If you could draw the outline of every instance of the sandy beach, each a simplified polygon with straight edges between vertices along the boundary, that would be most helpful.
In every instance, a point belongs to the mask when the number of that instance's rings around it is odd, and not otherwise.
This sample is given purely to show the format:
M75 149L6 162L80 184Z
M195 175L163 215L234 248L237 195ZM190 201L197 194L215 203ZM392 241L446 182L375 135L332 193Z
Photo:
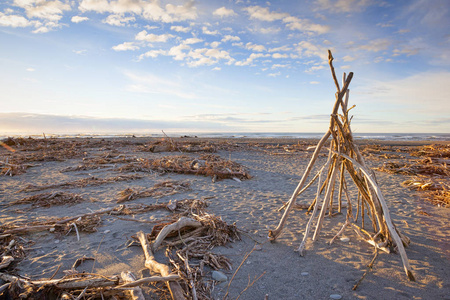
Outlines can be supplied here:
M320 235L315 242L308 240L305 257L295 251L301 242L309 217L300 205L292 211L281 236L274 243L267 240L268 231L277 226L283 212L278 209L288 200L295 189L313 153L307 148L316 144L316 140L270 139L221 139L175 138L158 143L162 139L129 137L110 139L18 139L7 141L0 151L3 171L0 180L0 241L2 257L11 255L15 260L0 272L29 280L56 279L83 273L119 277L122 271L131 271L137 279L153 275L145 267L142 246L131 237L140 231L150 235L155 225L170 222L178 210L171 210L169 204L201 202L207 204L203 211L220 219L239 232L240 240L232 237L224 246L217 245L208 250L228 261L231 267L217 270L227 278L212 280L213 266L200 264L203 276L197 276L208 290L198 298L209 293L210 299L310 299L413 299L450 299L450 207L427 200L429 193L413 189L402 183L419 177L405 172L376 172L377 180L389 207L391 217L399 230L412 240L406 251L417 282L409 281L404 272L400 256L395 253L379 253L371 269L355 290L352 289L365 272L374 255L374 249L348 227L332 245L328 244L345 222L346 210L326 218ZM432 141L400 142L399 141L358 141L369 167L379 169L388 162L401 165L423 159L412 154L427 145L437 144ZM190 160L191 173L173 172L152 168L149 162L171 159ZM169 296L161 284L155 286L148 283L140 285L145 299L164 299ZM205 161L227 164L227 169L218 175L197 172ZM65 218L106 210L111 212L96 215L85 225L82 218L63 223L65 227L51 225ZM309 207L317 190L315 184L297 199L297 203ZM98 289L96 294L82 299L128 299L125 293L114 296ZM171 266L165 252L168 245L164 243L155 252L155 260ZM449 184L449 176L429 174L425 179ZM12 287L6 285L0 299L13 299ZM54 297L59 297L68 290L52 289ZM324 163L327 153L320 154L318 166ZM68 291L75 297L82 292L82 288ZM31 294L28 299L54 299ZM34 230L19 230L27 226L43 226ZM449 160L444 157L434 162L442 165ZM186 290L189 283L183 281L179 284ZM5 286L9 281L0 279L0 286ZM128 207L131 212L127 215L121 212ZM198 268L198 261L190 260ZM152 209L159 204L162 209Z

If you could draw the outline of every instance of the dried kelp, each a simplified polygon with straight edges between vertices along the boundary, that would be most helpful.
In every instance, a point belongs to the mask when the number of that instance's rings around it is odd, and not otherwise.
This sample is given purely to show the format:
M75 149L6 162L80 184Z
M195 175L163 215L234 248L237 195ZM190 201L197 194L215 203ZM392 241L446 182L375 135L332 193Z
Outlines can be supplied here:
M43 193L24 198L12 202L8 205L32 204L33 207L48 207L56 205L67 205L65 204L72 205L85 201L81 195L71 193L59 192L50 192L46 193Z
M433 145L427 145L423 146L417 150L411 152L410 154L414 156L422 156L436 158L450 158L450 144L435 144Z
M187 182L176 181L168 180L155 184L152 188L141 191L136 191L130 188L128 188L120 192L119 193L119 198L116 203L120 203L140 198L150 197L155 198L159 198L190 190L190 184Z
M242 180L251 178L251 176L243 166L230 160L226 160L217 155L205 154L197 158L185 155L170 156L166 156L156 159L141 160L138 164L129 165L119 170L134 170L151 172L152 171L156 171L160 173L169 173L189 174L206 176L210 176L216 179L235 178Z
M69 182L66 182L58 184L42 185L41 186L35 185L29 185L20 191L25 191L27 192L44 190L48 189L65 188L71 188L76 187L78 188L90 186L96 186L115 182L136 180L142 178L142 176L135 174L129 175L122 175L114 177L102 178L98 178L94 176L73 181Z
M450 170L446 163L441 164L435 163L428 159L423 159L425 160L414 161L411 163L403 163L389 162L385 162L381 167L375 168L376 170L391 173L409 175L416 175L439 176L450 176Z
M134 157L127 157L123 155L114 155L111 153L105 153L101 155L93 157L87 157L83 158L83 164L73 167L67 167L60 172L82 171L111 167L117 166L115 165L120 164L130 163L138 161L138 159Z
M140 151L157 153L164 152L182 152L186 153L199 152L210 152L208 153L216 152L216 147L212 144L208 142L192 141L181 141L183 140L168 138L168 137L161 140L152 142L146 145L141 146L137 149Z
M402 184L412 189L418 190L425 193L425 199L429 201L435 205L438 205L444 207L450 207L450 184L430 178L427 179L422 177L423 178L416 178L404 181Z

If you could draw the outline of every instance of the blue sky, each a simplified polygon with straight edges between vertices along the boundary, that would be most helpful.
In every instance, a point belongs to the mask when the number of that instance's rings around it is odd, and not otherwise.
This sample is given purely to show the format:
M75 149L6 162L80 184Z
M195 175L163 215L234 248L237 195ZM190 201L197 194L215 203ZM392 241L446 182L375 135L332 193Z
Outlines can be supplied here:
M118 0L45 1L40 0L8 0L0 2L0 132L5 133L98 133L105 132L128 133L191 132L322 132L326 130L334 100L335 89L327 62L327 49L332 49L337 74L354 72L349 103L357 105L353 110L353 130L357 132L450 132L450 2L446 0L377 1L373 0L248 1Z

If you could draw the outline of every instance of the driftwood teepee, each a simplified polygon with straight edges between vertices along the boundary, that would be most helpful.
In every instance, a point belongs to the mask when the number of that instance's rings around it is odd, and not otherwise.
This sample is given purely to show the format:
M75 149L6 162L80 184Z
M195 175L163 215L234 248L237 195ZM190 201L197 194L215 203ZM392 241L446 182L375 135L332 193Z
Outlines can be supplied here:
M316 240L321 229L326 212L332 213L334 194L338 196L338 210L341 211L343 194L347 200L347 216L346 221L336 236L340 235L346 227L352 227L358 235L378 249L388 252L390 248L398 250L401 256L405 272L410 280L415 281L408 261L404 247L409 244L409 239L397 230L391 219L388 207L375 178L375 174L368 168L356 144L354 144L348 113L350 109L347 108L349 92L348 88L353 75L351 71L343 80L343 85L341 89L332 64L333 58L331 51L327 52L332 75L337 89L336 100L331 115L329 128L318 143L310 161L297 187L289 200L286 204L284 213L276 229L269 231L269 238L273 241L280 235L289 214L297 197L316 180L318 180L317 194L312 204L314 208L306 227L303 240L297 250L303 255L306 241L312 229L314 220L317 216L317 220L312 240ZM309 184L305 184L317 160L319 153L326 143L331 136L328 158ZM350 177L358 189L358 202L353 204L348 195L348 186L345 180ZM370 219L374 231L373 235L364 229L365 215ZM356 216L353 215L352 205L356 206ZM357 226L359 214L361 217L361 226ZM320 206L320 215L316 216ZM341 113L337 114L340 107ZM338 187L338 193L334 192Z

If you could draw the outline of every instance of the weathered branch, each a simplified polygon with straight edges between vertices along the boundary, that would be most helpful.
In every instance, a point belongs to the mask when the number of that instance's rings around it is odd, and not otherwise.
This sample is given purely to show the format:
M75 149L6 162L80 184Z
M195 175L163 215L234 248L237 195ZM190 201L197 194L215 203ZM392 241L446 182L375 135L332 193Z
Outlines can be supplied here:
M153 253L145 235L142 231L137 232L137 237L141 244L145 257L145 267L146 267L153 272L161 274L164 277L171 275L170 271L168 266L160 263L155 260ZM166 283L168 287L173 300L185 299L183 290L178 282L173 281L169 281Z

